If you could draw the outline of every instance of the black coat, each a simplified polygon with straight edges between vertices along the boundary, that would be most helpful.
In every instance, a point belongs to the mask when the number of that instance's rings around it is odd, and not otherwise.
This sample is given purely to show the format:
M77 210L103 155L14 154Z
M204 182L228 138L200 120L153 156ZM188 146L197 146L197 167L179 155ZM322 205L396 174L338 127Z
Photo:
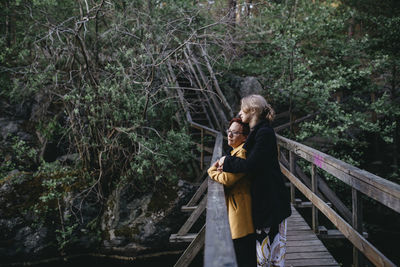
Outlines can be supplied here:
M275 226L291 215L289 191L285 185L278 161L277 146L275 133L268 121L264 120L256 125L252 130L249 135L244 146L247 152L247 158L243 159L231 156L226 156L223 167L223 172L240 173L251 173L253 178L251 187L252 205L252 215L255 228L260 229L267 227Z

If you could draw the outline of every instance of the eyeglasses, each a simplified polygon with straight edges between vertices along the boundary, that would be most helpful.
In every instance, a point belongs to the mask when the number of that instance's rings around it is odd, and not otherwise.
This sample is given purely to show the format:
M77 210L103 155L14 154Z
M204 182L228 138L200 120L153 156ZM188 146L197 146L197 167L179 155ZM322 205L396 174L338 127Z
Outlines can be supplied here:
M244 133L240 132L239 132L228 130L227 129L226 134L229 136L231 134L236 136Z

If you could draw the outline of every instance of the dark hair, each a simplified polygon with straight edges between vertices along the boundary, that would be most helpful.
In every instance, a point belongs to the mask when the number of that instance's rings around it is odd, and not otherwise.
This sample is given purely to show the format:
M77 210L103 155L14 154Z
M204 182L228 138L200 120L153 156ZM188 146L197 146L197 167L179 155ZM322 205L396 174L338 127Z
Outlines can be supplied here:
M250 128L248 124L243 122L240 117L236 117L232 119L231 119L229 123L229 127L235 122L240 124L242 127L242 134L246 136L250 133Z

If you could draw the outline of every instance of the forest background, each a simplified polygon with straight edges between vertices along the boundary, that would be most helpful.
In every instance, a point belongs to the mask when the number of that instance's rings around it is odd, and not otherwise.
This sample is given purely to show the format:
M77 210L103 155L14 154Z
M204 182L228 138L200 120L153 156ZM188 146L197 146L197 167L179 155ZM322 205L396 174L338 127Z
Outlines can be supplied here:
M37 201L28 208L44 223L49 213L60 213L66 209L61 200L73 190L85 195L95 192L97 202L103 202L113 189L123 183L132 183L137 194L153 190L161 184L172 184L191 171L184 167L192 160L192 143L187 126L180 118L175 86L169 83L167 60L182 57L182 47L187 44L202 44L207 48L221 88L227 96L237 95L234 84L238 77L256 77L263 89L262 93L278 112L291 111L291 120L313 113L313 119L293 127L282 134L396 183L400 183L399 159L400 111L400 2L393 0L381 1L363 0L324 1L288 0L284 1L240 0L193 1L185 0L166 1L42 0L6 0L0 2L0 102L0 116L24 120L23 128L33 136L27 138L2 131L0 155L0 182L12 178L15 170L28 173L43 185ZM73 244L73 237L80 224L71 217L52 223L58 226L57 245L63 251ZM98 236L98 222L92 220L87 228ZM63 155L76 155L71 162L54 160ZM347 193L337 181L336 190L346 198ZM370 220L370 229L374 229L374 220ZM392 213L383 211L388 218Z

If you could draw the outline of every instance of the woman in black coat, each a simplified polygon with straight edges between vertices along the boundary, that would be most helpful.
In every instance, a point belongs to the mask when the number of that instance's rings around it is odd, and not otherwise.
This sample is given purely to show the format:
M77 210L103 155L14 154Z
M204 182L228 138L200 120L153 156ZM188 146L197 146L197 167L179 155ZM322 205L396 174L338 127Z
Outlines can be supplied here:
M259 266L269 266L269 264L275 264L272 266L283 266L286 246L286 218L291 215L289 192L284 183L278 160L276 136L274 131L270 124L274 117L275 113L273 109L261 95L249 95L241 100L241 109L239 115L243 122L249 123L251 131L244 146L247 152L247 157L244 159L232 156L221 157L220 164L224 172L239 173L251 173L253 178L251 188L253 222L256 230L258 262Z

